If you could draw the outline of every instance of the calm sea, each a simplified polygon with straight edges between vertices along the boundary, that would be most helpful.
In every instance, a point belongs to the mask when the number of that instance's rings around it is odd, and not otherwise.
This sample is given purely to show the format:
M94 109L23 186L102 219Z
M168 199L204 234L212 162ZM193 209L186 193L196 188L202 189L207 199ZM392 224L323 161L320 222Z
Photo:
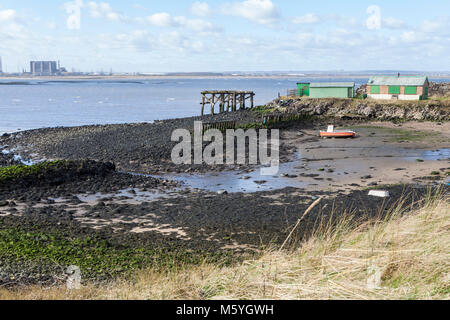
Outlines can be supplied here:
M48 127L89 125L94 124L109 124L143 122L165 119L200 115L201 91L210 89L249 90L256 92L255 103L258 105L267 103L277 97L278 93L285 94L288 88L295 88L298 81L353 81L359 86L369 79L357 78L326 79L328 78L312 79L305 78L235 79L173 79L164 79L137 81L90 80L76 81L26 81L19 84L11 84L12 80L0 80L0 133ZM450 82L450 79L429 79L438 82Z

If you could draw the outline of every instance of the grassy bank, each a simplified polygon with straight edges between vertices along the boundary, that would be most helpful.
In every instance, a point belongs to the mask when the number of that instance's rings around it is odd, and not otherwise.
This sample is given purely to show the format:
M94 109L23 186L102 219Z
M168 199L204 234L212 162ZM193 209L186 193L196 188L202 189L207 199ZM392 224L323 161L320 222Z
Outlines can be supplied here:
M450 206L447 198L441 195L430 195L421 208L412 212L404 212L396 205L385 219L356 224L349 214L333 227L324 222L314 235L295 250L283 252L272 250L265 252L261 258L226 267L211 263L159 272L154 270L139 271L132 280L118 280L106 285L97 286L92 284L87 285L78 290L68 291L63 287L42 288L34 287L17 290L0 289L0 299L218 299L227 299L450 299L450 280L448 273L450 266Z

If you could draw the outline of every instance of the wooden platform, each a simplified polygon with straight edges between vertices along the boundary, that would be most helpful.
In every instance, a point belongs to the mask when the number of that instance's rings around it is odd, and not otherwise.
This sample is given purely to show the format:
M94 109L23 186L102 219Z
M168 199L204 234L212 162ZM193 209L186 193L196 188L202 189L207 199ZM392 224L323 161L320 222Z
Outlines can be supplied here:
M239 109L246 109L246 101L250 99L250 108L254 108L254 99L255 93L252 91L242 91L220 90L215 90L211 91L205 91L201 92L202 96L201 109L201 115L204 116L204 111L205 105L211 105L211 114L215 114L215 107L218 103L219 107L219 113L225 112L236 111Z

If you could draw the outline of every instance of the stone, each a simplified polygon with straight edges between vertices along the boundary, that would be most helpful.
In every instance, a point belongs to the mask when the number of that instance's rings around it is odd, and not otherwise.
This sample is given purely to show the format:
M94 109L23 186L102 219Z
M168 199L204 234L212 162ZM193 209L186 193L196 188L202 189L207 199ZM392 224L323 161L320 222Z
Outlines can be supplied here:
M264 184L268 182L264 180L260 180L258 181L254 181L255 184L261 184L259 185Z
M371 196L385 198L390 196L389 191L379 190L370 190L368 195Z
M225 195L229 193L225 190L220 190L216 193L219 195Z

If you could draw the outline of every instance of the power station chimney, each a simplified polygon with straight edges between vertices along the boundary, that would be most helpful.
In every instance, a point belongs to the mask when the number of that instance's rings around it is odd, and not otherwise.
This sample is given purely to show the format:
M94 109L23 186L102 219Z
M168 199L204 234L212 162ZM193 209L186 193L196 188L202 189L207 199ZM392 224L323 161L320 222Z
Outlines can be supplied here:
M0 55L0 74L3 73L2 64L2 59Z

